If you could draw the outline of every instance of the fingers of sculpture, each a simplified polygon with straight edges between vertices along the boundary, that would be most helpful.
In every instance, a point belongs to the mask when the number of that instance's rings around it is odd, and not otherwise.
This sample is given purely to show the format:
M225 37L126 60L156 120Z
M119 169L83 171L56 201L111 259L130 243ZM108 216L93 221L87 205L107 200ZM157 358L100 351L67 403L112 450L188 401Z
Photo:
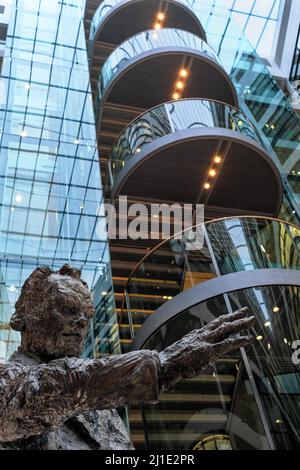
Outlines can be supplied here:
M254 326L255 321L255 317L250 317L248 318L243 318L235 320L231 322L225 322L219 326L215 329L204 334L201 338L208 342L213 343L219 342L231 335L235 335L249 329Z
M249 336L244 336L234 337L228 338L218 343L213 344L212 347L213 353L215 357L217 357L223 354L234 351L241 348L248 346L253 338L251 335L247 335Z
M181 363L181 369L184 377L189 378L204 372L209 373L209 371L213 371L212 365L221 355L232 352L241 348L248 346L253 338L250 334L246 336L231 336L214 343L199 341L199 343L191 345L185 353L179 360L178 363Z
M199 330L194 330L180 340L170 346L160 353L161 366L160 381L163 388L167 388L182 378L190 378L211 369L210 365L222 355L247 346L251 341L252 335L244 336L241 334L255 325L255 317L248 317L248 309L244 308L232 314L220 316L211 323Z
M226 322L227 323L233 322L240 319L247 318L249 313L249 310L246 306L245 308L237 310L236 312L229 314L222 315L217 318L204 327L199 331L204 332L211 331L215 330L221 326Z

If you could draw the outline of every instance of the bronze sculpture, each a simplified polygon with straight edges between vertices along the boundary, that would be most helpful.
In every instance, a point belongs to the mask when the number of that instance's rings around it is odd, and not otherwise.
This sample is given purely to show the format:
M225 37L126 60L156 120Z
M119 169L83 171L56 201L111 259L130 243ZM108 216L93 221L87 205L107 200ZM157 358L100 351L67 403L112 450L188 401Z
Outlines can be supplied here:
M95 360L79 359L88 329L89 321L94 314L94 308L87 284L80 279L81 272L66 265L56 272L47 267L37 268L25 282L11 322L12 328L21 332L21 346L7 364L0 365L0 449L133 449L130 438L115 408L125 405L158 402L159 391L168 389L181 379L196 376L221 354L246 346L252 337L238 335L253 325L255 317L248 317L247 308L233 314L220 317L200 330L195 330L160 353L156 351L141 351Z

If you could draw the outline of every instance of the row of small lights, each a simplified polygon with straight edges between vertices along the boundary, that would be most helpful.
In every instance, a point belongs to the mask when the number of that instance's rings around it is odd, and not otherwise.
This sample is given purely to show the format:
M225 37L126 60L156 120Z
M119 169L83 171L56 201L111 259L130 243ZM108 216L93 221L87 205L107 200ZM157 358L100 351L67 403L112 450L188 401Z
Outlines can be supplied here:
M171 300L174 298L171 296L163 296L163 300Z
M277 306L276 306L272 309L273 313L275 313L276 314L280 312L280 308ZM270 321L266 321L264 325L266 328L271 327L271 323ZM257 341L262 341L264 339L262 335L260 335L256 337ZM287 345L288 343L288 342L285 337L284 341ZM271 345L269 343L268 345L268 349L271 349Z
M189 73L187 69L183 68L182 68L179 70L178 77L175 83L175 87L174 92L172 96L174 100L177 100L181 98L182 97L182 93L184 89L186 84L186 80L188 77Z
M188 70L184 68L181 68L178 73L178 77L175 83L175 88L172 97L174 100L178 100L182 97L182 93L185 87L187 78L188 78L189 74ZM159 11L156 18L156 22L154 26L155 29L161 29L163 25L163 21L165 20L165 14ZM209 171L208 175L212 178L217 177L217 170L212 167ZM219 156L214 157L214 163L218 165L222 162L222 158ZM208 191L211 187L211 183L207 180L204 187Z
M26 138L28 135L28 133L24 130L22 131L21 131L20 135L22 138ZM78 139L76 139L72 142L76 145L79 145L80 144L80 140Z
M218 171L214 165L213 165L211 169L209 170L208 174L210 178L214 178L217 176L218 172ZM211 181L208 178L204 185L204 189L206 190L210 190L212 185ZM222 161L222 158L219 156L215 156L213 161L215 165L220 165Z
M172 96L174 100L176 100L180 99L183 90L185 86L185 80L186 80L188 76L188 71L183 68L179 71L178 78L175 84L175 88L174 92ZM154 25L154 29L159 30L163 28L163 24L166 17L165 13L159 11L156 17L156 21Z
M158 30L162 29L164 20L165 20L166 15L162 12L158 12L157 16L156 17L156 21L154 25L154 29Z

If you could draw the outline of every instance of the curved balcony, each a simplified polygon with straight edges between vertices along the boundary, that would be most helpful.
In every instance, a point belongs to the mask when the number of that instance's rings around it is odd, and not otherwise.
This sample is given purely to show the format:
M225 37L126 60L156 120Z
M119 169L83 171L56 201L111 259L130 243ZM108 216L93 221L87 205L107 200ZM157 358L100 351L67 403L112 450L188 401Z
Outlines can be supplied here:
M224 214L230 214L229 209L238 210L244 212L276 216L280 208L282 197L282 185L278 170L264 149L253 125L240 111L223 103L210 100L189 99L170 102L156 107L140 116L125 129L113 146L110 158L113 178L113 199L121 194L152 199L188 203L201 202L213 207L225 208ZM216 169L216 175L209 183L212 188L208 191L204 188L208 181L208 173L211 167ZM214 161L217 150L221 158L221 163L216 165Z
M189 230L162 242L143 258L130 275L125 290L131 330L131 337L143 325L135 339L135 347L140 348L154 333L171 320L175 322L177 316L201 303L230 292L267 286L300 286L300 228L296 226L277 219L259 217L243 216L245 217L220 219L193 228L193 233ZM276 299L272 299L274 306L276 306ZM197 244L193 241L197 235Z
M127 39L136 34L153 28L159 12L164 15L163 20L160 24L165 28L179 28L194 34L205 40L206 36L203 28L197 16L194 11L195 0L169 0L161 10L161 0L104 0L97 9L91 23L89 42L89 56L92 60L95 41L118 45Z
M98 95L96 105L96 110L98 117L98 124L100 128L104 105L108 102L126 106L149 109L172 98L179 78L180 71L184 68L187 74L179 95L187 98L192 97L203 97L217 99L232 105L237 105L238 101L235 89L227 73L219 63L217 55L209 45L197 36L188 32L176 29L164 29L160 30L150 30L139 34L122 43L109 57L102 67L98 83Z

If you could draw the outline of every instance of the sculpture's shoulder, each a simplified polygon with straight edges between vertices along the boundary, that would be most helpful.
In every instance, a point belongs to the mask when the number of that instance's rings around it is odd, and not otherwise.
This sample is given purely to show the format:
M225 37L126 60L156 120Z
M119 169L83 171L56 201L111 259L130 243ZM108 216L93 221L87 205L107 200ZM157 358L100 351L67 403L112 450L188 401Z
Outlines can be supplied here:
M1 384L1 379L4 380L4 378L10 379L14 379L17 376L23 371L28 369L26 366L20 363L13 361L9 361L1 359L0 362L0 382Z
M4 408L4 404L10 402L10 400L16 396L16 392L21 386L23 380L30 371L33 366L20 358L20 361L18 357L15 353L9 360L1 359L0 362L0 399L2 406L2 411ZM0 414L1 416L1 409Z

